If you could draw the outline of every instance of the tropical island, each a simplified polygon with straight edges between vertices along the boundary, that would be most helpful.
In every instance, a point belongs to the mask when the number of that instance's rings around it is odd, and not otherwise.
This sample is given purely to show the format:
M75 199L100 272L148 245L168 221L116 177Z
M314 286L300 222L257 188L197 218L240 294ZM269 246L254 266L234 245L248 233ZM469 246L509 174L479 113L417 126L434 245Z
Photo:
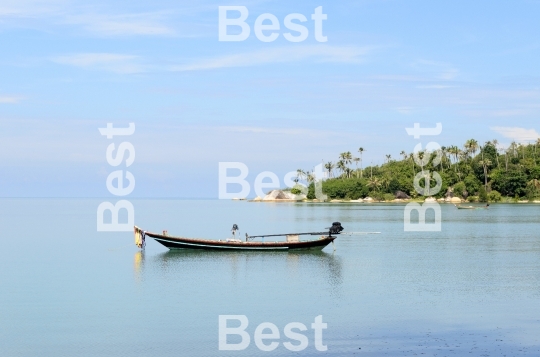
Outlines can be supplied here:
M413 185L415 176L423 172L437 172L442 180L442 186L439 192L425 195L440 200L452 198L474 202L519 202L540 201L540 139L533 143L523 144L512 142L508 148L501 148L496 139L481 145L474 139L469 139L461 148L457 146L443 146L434 151L423 150L415 154L402 151L400 159L393 159L391 155L386 155L385 163L381 165L363 167L362 162L363 147L359 148L357 158L349 151L341 153L337 161L324 163L327 178L323 182L323 192L327 195L329 200L354 200L370 198L376 201L414 200L427 198L418 194ZM308 185L307 200L315 200L314 171L305 171L299 168L295 182L305 181ZM425 181L430 180L430 187L434 187L436 182L432 174L419 180L420 187L425 187ZM297 187L288 190L293 194L301 194L301 190Z

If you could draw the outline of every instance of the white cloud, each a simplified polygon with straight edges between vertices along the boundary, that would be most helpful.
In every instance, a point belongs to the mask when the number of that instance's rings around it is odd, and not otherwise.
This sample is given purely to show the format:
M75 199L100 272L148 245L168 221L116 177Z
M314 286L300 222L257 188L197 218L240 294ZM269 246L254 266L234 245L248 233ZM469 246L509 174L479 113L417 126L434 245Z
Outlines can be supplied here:
M18 96L0 96L0 104L14 104L18 103L25 98Z
M528 129L517 127L491 127L490 129L502 135L507 138L514 140L518 142L525 142L532 141L536 140L540 138L540 134L534 129Z
M52 58L52 61L57 63L62 64L89 69L97 69L120 73L139 73L144 71L144 67L136 62L137 56L111 53L82 53L78 54L75 54L60 56Z
M169 70L176 71L190 71L216 69L220 68L253 66L274 63L296 62L311 58L319 62L361 63L364 57L371 51L371 47L343 46L313 45L281 47L218 57L213 59L197 60L189 64L173 66Z
M129 14L115 15L97 14L71 15L66 17L66 23L71 24L80 25L89 32L107 36L136 35L174 35L175 31L171 28L164 25L163 13L140 13L138 14Z

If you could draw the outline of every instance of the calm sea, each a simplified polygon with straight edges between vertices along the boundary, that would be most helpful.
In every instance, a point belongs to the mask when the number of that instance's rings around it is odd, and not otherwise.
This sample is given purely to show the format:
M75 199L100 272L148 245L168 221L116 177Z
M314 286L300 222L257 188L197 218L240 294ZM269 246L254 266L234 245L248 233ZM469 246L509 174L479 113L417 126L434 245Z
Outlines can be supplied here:
M209 200L134 200L136 225L150 231L204 238L227 238L233 223L238 224L242 235L320 230L339 220L347 231L381 231L378 235L342 236L337 239L334 252L331 245L319 253L204 252L170 251L149 238L144 253L134 247L132 233L100 233L96 231L96 208L104 200L88 199L0 199L1 240L0 253L0 356L240 356L267 355L452 356L540 356L540 205L494 205L488 210L458 210L452 205L442 205L443 224L441 232L417 233L403 231L403 205L261 203ZM218 346L218 315L246 315L251 344L245 351L219 351ZM253 340L255 328L263 322L271 322L280 329L280 345L273 352L260 352ZM290 322L300 322L307 326L308 347L300 352L290 352L284 346L283 327ZM316 351L311 323L320 314L327 325L322 337L327 352ZM232 335L230 343L240 341Z

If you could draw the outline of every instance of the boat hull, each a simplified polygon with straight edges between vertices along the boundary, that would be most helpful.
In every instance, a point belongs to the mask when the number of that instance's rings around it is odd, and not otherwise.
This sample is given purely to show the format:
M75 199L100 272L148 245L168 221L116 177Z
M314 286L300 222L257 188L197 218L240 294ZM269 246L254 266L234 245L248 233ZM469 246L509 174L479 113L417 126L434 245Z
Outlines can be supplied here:
M321 250L337 238L332 236L323 237L317 240L294 242L233 242L188 238L167 236L148 232L145 235L154 239L159 243L170 249L227 250L260 251L264 251L268 250L277 251L302 250L308 249L317 250Z

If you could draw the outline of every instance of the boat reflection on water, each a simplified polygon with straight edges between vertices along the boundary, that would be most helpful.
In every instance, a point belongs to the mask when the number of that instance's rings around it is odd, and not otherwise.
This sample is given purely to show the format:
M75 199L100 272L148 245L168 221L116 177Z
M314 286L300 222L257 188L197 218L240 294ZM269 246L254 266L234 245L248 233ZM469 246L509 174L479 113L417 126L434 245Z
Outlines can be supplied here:
M142 275L151 271L170 278L177 275L181 276L189 272L201 274L203 280L206 273L213 275L218 271L224 279L236 280L239 274L246 272L250 274L266 274L274 272L289 280L324 279L329 286L334 290L340 287L342 283L342 261L340 256L322 251L306 250L301 250L285 252L228 251L195 250L179 249L145 257L144 252L137 252L134 259L135 263L135 275L139 281Z
M141 281L142 277L142 273L144 261L144 250L135 253L134 258L134 271L135 277L138 282Z

